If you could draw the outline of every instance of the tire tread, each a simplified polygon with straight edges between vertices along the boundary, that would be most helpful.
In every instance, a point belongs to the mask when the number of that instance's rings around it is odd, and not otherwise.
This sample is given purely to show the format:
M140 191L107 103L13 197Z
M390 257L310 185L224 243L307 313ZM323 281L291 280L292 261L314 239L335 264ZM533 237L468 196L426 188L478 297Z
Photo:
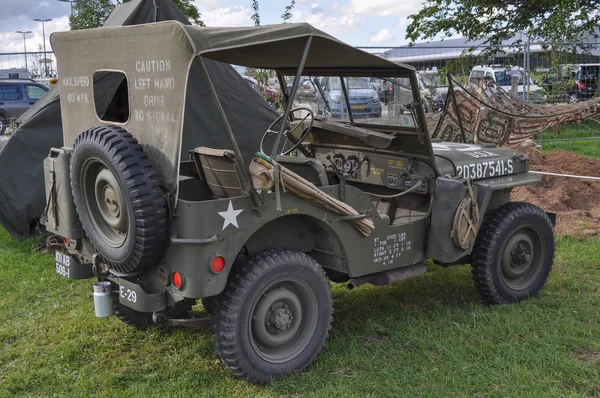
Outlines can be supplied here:
M328 305L330 309L326 332L322 343L319 348L300 370L295 368L294 372L300 372L309 367L316 359L324 347L331 331L333 319L333 294L327 277L321 266L312 258L303 253L282 249L268 249L252 256L240 266L233 269L225 289L221 295L221 299L216 314L212 316L212 328L214 336L216 351L222 362L237 376L255 384L264 384L269 381L270 377L258 372L243 356L239 348L239 342L236 334L238 313L243 303L243 299L254 284L266 270L284 261L292 261L301 262L307 265L318 275L319 279L328 286Z
M493 265L500 249L502 249L497 246L502 244L501 237L502 232L508 228L510 222L517 218L527 214L539 216L545 219L550 226L551 221L545 212L538 207L526 202L510 202L498 208L487 212L482 224L473 249L472 256L472 267L471 271L475 286L482 299L489 304L507 304L518 300L515 298L508 298L501 294L497 287L493 277ZM549 271L545 276L541 284L543 286L549 275ZM536 291L528 296L533 296L539 292Z

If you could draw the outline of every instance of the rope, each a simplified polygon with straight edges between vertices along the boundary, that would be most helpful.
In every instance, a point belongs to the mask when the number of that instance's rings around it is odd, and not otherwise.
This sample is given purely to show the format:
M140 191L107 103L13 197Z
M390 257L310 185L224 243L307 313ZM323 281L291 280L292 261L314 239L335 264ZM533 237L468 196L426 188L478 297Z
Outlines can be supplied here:
M370 192L364 191L365 194L369 196L378 198L387 199L396 198L404 195L414 191L415 190L423 186L423 181L422 183L416 184L412 187L404 191L397 193L398 194L386 195L377 194Z
M556 176L574 178L587 179L596 180L600 180L600 177L586 176L573 175L567 174L553 173L547 172L533 171L529 171L529 173L544 175Z

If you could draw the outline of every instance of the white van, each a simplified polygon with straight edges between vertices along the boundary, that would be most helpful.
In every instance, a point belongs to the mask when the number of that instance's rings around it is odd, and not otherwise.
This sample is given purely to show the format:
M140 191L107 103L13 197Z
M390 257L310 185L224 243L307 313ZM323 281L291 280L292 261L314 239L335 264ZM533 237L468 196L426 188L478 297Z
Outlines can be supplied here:
M517 91L518 91L517 97L522 100L523 96L523 92L528 89L524 87L524 71L523 67L495 65L484 66L479 65L474 67L470 73L470 78L479 78L492 79L499 86L509 93L511 92L511 76L516 74L519 78ZM537 82L528 77L530 98L534 92L540 90L540 88L537 84Z
M268 79L267 83L269 87L276 90L280 90L280 83L278 78L277 77L273 77Z
M0 79L30 79L30 74L28 70L24 68L11 68L9 69L0 69Z

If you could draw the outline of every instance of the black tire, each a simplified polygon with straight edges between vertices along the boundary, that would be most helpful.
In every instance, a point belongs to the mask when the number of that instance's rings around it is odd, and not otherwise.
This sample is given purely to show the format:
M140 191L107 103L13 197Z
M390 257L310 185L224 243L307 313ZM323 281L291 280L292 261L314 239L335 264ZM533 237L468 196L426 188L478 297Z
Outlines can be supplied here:
M133 136L124 129L114 126L103 126L90 129L81 134L74 142L71 163L71 183L75 205L84 229L96 249L102 256L110 268L122 273L127 273L144 269L155 262L162 253L167 239L167 213L165 196L159 187L158 180L146 154Z
M211 315L216 315L217 310L220 298L220 296L214 296L210 297L204 298L201 299L201 303L206 312Z
M0 135L3 135L8 127L6 118L1 115L0 116Z
M472 255L472 275L477 289L483 300L490 304L506 304L522 300L536 295L545 283L550 273L553 262L555 249L554 231L552 222L544 211L532 204L519 202L511 202L487 213L475 243Z
M271 380L288 374L302 371L312 364L322 349L330 333L333 317L333 298L330 284L321 266L312 258L302 253L286 250L267 250L254 256L234 270L223 293L218 312L212 319L216 350L222 362L237 376L255 384L263 384Z
M153 324L152 316L153 314L134 310L120 303L119 300L118 291L114 291L112 294L114 314L119 320L130 326L137 327L145 327ZM196 302L196 300L190 299L185 299L166 312L170 318L178 318L182 317L185 318L189 313Z

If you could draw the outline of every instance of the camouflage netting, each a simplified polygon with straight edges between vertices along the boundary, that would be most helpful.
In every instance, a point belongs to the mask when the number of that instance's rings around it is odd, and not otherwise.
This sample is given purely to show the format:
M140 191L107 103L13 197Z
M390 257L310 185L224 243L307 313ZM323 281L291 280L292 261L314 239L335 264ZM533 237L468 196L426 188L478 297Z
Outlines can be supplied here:
M432 138L453 142L486 143L492 143L498 145L515 144L534 137L544 131L550 129L556 129L560 126L575 123L580 123L586 119L600 116L600 98L571 104L546 105L530 104L513 97L494 82L481 79L471 79L470 84L466 86L460 85L453 76L449 75L449 89L443 112L437 117L428 117L428 125Z

